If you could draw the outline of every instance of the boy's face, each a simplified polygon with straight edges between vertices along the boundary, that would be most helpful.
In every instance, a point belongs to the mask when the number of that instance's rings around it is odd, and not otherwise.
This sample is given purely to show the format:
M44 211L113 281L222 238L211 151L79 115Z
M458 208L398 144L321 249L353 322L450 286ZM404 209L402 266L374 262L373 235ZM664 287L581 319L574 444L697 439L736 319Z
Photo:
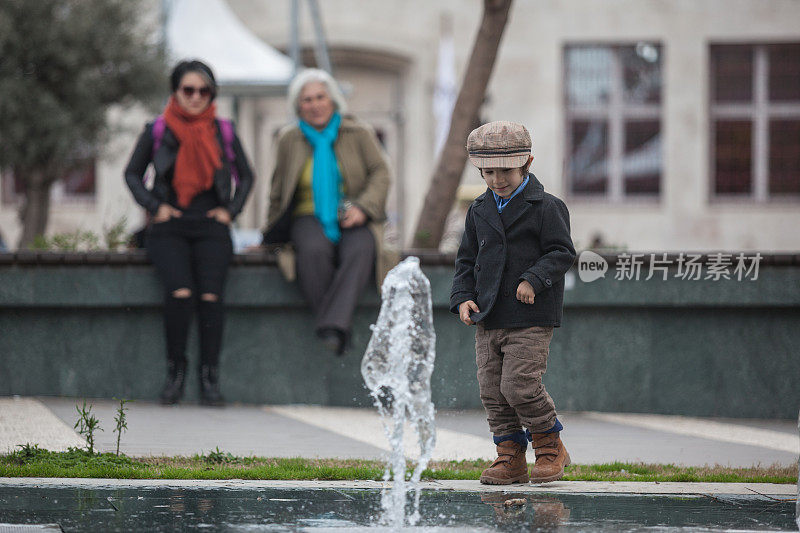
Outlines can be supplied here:
M489 188L499 196L505 198L509 197L524 180L524 168L482 168L482 176Z

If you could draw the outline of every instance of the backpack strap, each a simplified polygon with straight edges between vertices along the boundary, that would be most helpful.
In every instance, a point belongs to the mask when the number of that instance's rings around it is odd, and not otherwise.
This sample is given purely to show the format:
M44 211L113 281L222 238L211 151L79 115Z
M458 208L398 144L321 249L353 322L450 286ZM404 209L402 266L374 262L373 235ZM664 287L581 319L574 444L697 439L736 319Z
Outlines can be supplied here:
M239 181L238 170L235 164L236 155L233 147L234 139L234 130L232 122L230 120L218 118L217 121L223 141L223 147L231 168L231 178L238 187Z
M158 115L153 124L152 132L153 142L153 154L157 151L160 146L163 139L164 134L166 126L166 122L163 115Z

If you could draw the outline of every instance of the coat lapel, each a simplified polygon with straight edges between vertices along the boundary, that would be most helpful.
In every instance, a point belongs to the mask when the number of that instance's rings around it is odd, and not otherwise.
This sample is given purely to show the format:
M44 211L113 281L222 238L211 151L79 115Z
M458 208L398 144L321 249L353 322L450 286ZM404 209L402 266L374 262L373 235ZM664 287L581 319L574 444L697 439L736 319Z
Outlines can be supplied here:
M504 217L506 221L506 228L510 227L524 214L531 208L531 203L543 199L544 188L538 181L533 174L529 174L529 181L524 190L508 204L504 211Z
M504 235L503 225L498 212L497 207L490 189L487 189L486 193L483 196L483 200L475 208L475 214L482 218L492 227L502 235Z
M312 155L312 151L310 146L298 129L299 134L293 142L289 150L290 156L286 166L286 182L287 186L283 188L284 196L282 199L282 210L287 209L293 199L301 171L306 162Z
M505 208L502 215L502 219L505 220L505 225L506 229L510 228L513 224L531 208L530 204L522 194L520 194L509 202L509 203Z
M356 189L353 184L348 182L352 174L349 170L348 165L349 159L348 155L349 151L348 140L346 133L344 131L344 124L340 128L337 139L334 144L334 150L341 177L344 183L344 189L347 194L352 194L355 189Z
M168 171L174 165L179 144L176 138L169 128L165 128L159 148L153 155L153 159L154 167L158 174L165 175Z

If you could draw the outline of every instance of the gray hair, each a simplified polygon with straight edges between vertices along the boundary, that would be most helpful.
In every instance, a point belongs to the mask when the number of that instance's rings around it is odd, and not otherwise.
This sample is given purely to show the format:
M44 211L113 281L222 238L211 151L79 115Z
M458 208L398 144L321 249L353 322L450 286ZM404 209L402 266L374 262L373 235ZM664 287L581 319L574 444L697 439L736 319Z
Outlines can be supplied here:
M290 108L291 112L297 117L299 116L299 98L303 88L309 83L314 82L319 82L324 85L329 96L332 100L336 110L343 114L347 111L347 105L343 94L338 84L330 74L324 70L313 68L309 68L301 71L293 78L288 88L288 93Z

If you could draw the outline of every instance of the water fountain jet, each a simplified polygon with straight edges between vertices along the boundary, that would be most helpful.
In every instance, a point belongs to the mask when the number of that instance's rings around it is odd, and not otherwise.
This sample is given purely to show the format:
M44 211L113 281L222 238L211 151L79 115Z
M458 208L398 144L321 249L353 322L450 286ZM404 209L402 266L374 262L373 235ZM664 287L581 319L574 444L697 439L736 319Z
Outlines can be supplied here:
M431 398L430 382L435 356L435 334L433 326L430 283L420 269L418 257L409 257L389 272L382 285L382 305L361 365L362 375L380 415L385 433L390 443L392 452L384 473L384 480L388 481L393 471L394 480L390 490L384 490L381 499L383 513L382 520L393 528L405 525L405 507L409 488L414 491L413 513L407 518L410 525L415 525L419 519L419 480L430 459L435 443L434 407ZM420 454L410 478L406 480L406 451L404 447L404 433L406 422L415 430L420 448Z

